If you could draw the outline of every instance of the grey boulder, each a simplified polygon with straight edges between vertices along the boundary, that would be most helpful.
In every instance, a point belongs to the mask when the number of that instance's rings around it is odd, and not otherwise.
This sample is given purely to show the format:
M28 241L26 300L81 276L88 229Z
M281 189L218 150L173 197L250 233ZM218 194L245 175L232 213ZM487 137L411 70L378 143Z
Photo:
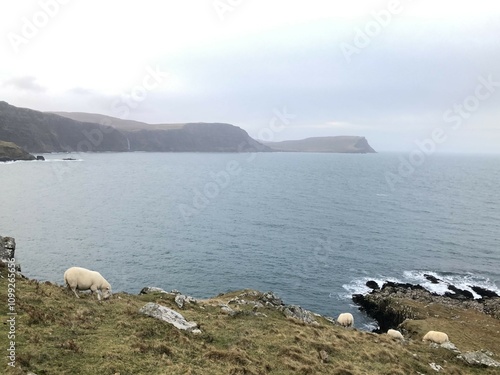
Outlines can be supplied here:
M181 330L185 330L192 333L201 333L196 322L189 322L179 313L167 307L155 303L149 302L138 311L143 314L166 322Z

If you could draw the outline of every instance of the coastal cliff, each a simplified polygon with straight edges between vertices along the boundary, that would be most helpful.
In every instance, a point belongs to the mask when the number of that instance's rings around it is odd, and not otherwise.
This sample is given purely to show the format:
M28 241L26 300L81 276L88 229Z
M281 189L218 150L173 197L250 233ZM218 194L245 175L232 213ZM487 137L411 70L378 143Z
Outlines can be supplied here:
M470 292L458 288L452 285L448 286L450 292L440 295L431 292L420 285L387 282L380 288L376 287L367 295L356 294L352 296L353 301L360 306L361 310L377 321L382 332L386 331L391 328L396 328L408 320L423 320L432 315L432 306L444 306L450 309L461 309L488 315L500 321L500 298L496 293L477 286L471 287L481 298L476 299ZM366 284L374 283L373 281Z
M171 152L263 152L270 151L269 147L263 145L253 139L242 129L231 124L215 123L200 123L153 125L132 121L123 120L95 114L74 114L61 112L61 115L53 113L46 113L25 108L19 108L0 101L0 139L21 145L26 151L39 153L58 152L99 152L110 151L115 152L138 151ZM72 118L82 118L93 122L80 121Z
M35 160L36 158L35 156L30 154L14 143L8 142L0 141L0 162L12 161L23 160Z
M178 152L267 152L271 149L259 143L253 139L242 129L229 124L211 123L189 123L177 128L166 130L153 130L121 131L126 135L130 142L130 151L137 151Z
M476 286L470 286L480 298L475 298L471 292L458 288L453 285L448 285L449 292L441 295L431 292L420 285L386 282L381 288L373 281L369 281L366 285L374 289L366 295L356 294L352 296L353 301L360 306L361 310L378 322L379 326L378 332L385 332L389 329L398 329L408 338L417 340L422 338L425 333L431 330L443 331L448 335L452 345L443 345L456 354L458 358L468 358L473 362L484 367L491 365L499 371L500 365L498 356L500 348L500 298L495 292ZM428 275L436 283L440 282L434 277Z
M110 151L128 151L128 145L127 138L117 130L110 127L92 123L79 122L56 115L24 108L19 108L0 101L0 139L14 143L31 153L65 152Z
M126 120L114 117L91 113L73 112L54 112L57 114L74 120L100 123L109 125L123 133L129 139L130 151L180 152L267 152L272 150L268 147L252 139L245 130L233 125L224 123L202 123L158 124L150 124L138 121Z
M275 151L292 152L311 152L334 153L374 153L376 152L368 143L365 137L353 136L334 136L330 137L315 137L298 140L293 140L278 142L265 142L263 143Z

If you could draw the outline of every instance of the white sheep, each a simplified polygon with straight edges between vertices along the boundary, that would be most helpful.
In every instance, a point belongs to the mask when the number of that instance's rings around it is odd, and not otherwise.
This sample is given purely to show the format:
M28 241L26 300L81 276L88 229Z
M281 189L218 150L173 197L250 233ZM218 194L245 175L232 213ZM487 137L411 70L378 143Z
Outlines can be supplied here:
M69 288L73 291L78 299L79 297L76 290L89 290L93 293L97 292L98 300L101 300L101 294L104 299L108 299L111 295L111 286L102 275L98 272L79 267L70 267L64 274L64 279L67 286Z
M387 335L393 338L397 339L404 340L404 338L401 332L397 330L391 329L390 328L387 332Z
M340 325L344 327L348 327L353 326L354 322L354 319L352 314L350 313L342 313L338 316L337 321Z
M449 341L448 335L445 333L437 331L430 331L424 336L422 341L430 341L438 344L442 344Z

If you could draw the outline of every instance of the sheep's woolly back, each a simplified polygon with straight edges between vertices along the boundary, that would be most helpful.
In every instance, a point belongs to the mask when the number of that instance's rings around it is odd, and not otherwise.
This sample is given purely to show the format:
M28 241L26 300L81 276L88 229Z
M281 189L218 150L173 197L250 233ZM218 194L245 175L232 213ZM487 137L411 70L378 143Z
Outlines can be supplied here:
M78 287L78 289L89 289L93 285L100 289L111 288L110 284L106 280L99 272L93 271L80 267L70 267L64 274L64 279L66 284L72 286Z
M338 316L337 321L338 323L343 326L346 327L352 326L354 323L354 319L351 313L342 313Z
M445 333L437 331L430 331L423 337L423 341L430 341L439 344L449 341L448 335Z
M387 335L394 338L402 340L404 340L404 338L402 334L398 331L393 329L389 329L387 332Z

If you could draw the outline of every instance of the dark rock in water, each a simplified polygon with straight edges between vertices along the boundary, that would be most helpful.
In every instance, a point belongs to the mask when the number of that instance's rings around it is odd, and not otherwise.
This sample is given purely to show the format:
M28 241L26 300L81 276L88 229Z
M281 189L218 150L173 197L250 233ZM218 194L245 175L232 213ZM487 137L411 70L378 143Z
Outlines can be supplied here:
M361 304L361 303L364 299L364 295L360 294L353 294L352 297L353 302L355 302L357 304Z
M383 284L382 289L383 290L387 288L389 289L410 290L427 290L419 284L404 283L400 283L388 281L385 281L387 282Z
M380 288L377 282L372 280L370 280L366 282L366 286L371 289L380 289Z
M465 300L468 298L459 293L446 292L445 291L444 296L452 299L461 300Z
M432 275L428 274L424 274L424 277L432 283L434 284L438 284L438 283L443 280L441 280Z
M39 161L45 161L45 160L44 156L38 155L37 157L36 155L36 160Z
M445 294L444 295L451 298L456 299L474 299L474 298L473 294L469 291L461 289L458 288L450 284L447 288L455 293L445 292Z
M475 286L470 286L472 290L483 298L490 298L499 297L499 295L495 292L481 287Z

